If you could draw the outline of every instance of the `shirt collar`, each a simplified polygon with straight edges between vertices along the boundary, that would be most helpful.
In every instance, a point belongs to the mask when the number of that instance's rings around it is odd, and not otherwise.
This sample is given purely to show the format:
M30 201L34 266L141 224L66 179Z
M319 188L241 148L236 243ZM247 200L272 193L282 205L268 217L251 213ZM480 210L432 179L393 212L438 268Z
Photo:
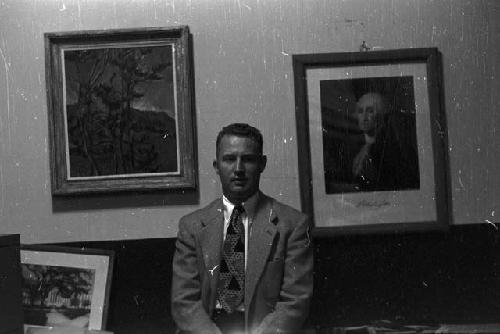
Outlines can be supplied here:
M250 197L244 202L242 204L246 214L251 220L254 215L258 200L259 196L259 192L258 190L255 194ZM231 215L235 205L232 203L223 195L223 202L224 216L225 220L228 220Z

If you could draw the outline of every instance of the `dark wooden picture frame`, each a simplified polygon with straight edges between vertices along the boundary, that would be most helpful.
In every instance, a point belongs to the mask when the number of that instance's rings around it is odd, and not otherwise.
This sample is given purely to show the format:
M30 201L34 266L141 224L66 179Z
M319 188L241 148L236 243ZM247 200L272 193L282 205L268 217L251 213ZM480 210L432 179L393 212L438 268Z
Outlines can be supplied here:
M69 326L80 327L95 330L105 330L108 313L110 290L113 272L114 258L114 252L109 250L87 249L46 245L21 245L21 262L24 318L25 326L43 326L54 325L54 319L60 326Z
M435 48L418 48L380 51L293 55L299 171L302 210L313 218L315 236L324 236L347 233L364 233L414 231L447 228L449 216L446 127L442 93L442 77L439 51Z
M67 195L124 191L142 191L168 189L183 190L197 188L197 171L195 151L195 132L193 100L192 57L189 30L187 26L167 28L152 28L45 33L46 72L52 189L52 195Z

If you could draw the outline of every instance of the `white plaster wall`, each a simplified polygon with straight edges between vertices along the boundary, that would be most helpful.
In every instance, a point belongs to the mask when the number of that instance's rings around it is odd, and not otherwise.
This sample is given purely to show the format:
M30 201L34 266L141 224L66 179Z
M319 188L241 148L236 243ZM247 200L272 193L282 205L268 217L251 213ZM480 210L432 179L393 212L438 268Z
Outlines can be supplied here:
M500 2L495 1L291 0L148 0L123 1L91 0L2 0L0 8L0 233L20 233L23 243L86 240L105 240L176 236L178 218L220 195L219 184L212 169L215 136L222 125L235 121L246 121L260 128L265 136L265 150L270 160L262 179L263 191L295 207L300 207L298 180L293 81L291 54L302 53L356 51L363 40L380 49L438 47L443 55L446 114L448 125L453 224L498 222L500 186L499 143L496 133L500 124L499 37ZM74 199L55 203L51 197L48 150L48 125L45 86L43 33L48 32L78 30L165 26L188 25L193 36L199 171L199 199L192 204L176 204L175 198L165 195L127 195Z

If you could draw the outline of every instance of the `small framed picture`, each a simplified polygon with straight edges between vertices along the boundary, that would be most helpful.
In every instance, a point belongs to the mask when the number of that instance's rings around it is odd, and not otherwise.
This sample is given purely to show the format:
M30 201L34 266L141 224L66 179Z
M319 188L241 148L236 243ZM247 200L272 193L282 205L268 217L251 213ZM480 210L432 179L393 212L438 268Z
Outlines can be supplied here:
M183 190L196 189L197 171L194 143L192 61L189 30L187 26L167 28L150 28L45 33L47 99L48 103L52 190L52 195L66 195L126 191Z
M295 83L296 113L302 210L314 218L316 236L328 235L332 233L419 230L447 227L448 223L446 126L442 100L442 85L439 52L435 48L361 52L293 55Z
M112 278L114 253L110 251L39 245L23 245L21 249L22 293L22 302L24 314L24 321L27 326L69 326L94 330L104 330L106 325L110 288Z

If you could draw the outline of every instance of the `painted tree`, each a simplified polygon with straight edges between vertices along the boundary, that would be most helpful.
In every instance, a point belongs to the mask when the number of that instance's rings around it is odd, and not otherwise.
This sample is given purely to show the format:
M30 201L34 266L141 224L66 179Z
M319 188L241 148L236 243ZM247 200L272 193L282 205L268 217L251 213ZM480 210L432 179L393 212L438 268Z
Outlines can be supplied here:
M169 119L167 113L150 110L139 111L133 107L134 103L145 96L148 84L165 79L163 74L168 66L172 66L171 54L164 45L161 50L155 47L116 48L69 51L65 57L69 71L67 86L74 93L76 102L67 106L67 116L72 176L91 176L148 172L155 172L159 170L158 155L159 157L158 141L152 140L160 137ZM144 129L154 123L152 133Z
M67 89L73 89L76 100L73 105L77 108L72 108L71 118L68 111L68 129L70 150L78 151L87 159L90 169L90 176L96 176L101 174L99 168L98 162L92 149L94 147L93 132L98 131L103 128L102 124L103 116L99 108L96 108L96 91L108 69L110 58L110 53L109 49L100 49L98 50L83 50L65 51L65 57L66 67L70 72L66 73L67 80L66 85Z
M140 48L124 48L111 50L110 64L114 69L114 74L99 86L96 94L109 106L110 116L107 124L112 137L114 152L115 172L119 174L139 171L146 172L155 172L154 163L157 157L157 153L151 143L147 143L145 136L140 134L141 128L145 126L132 106L135 100L143 98L145 94L143 86L149 82L163 80L162 72L172 63L168 61L153 61L150 57L155 49L151 47L142 47Z

